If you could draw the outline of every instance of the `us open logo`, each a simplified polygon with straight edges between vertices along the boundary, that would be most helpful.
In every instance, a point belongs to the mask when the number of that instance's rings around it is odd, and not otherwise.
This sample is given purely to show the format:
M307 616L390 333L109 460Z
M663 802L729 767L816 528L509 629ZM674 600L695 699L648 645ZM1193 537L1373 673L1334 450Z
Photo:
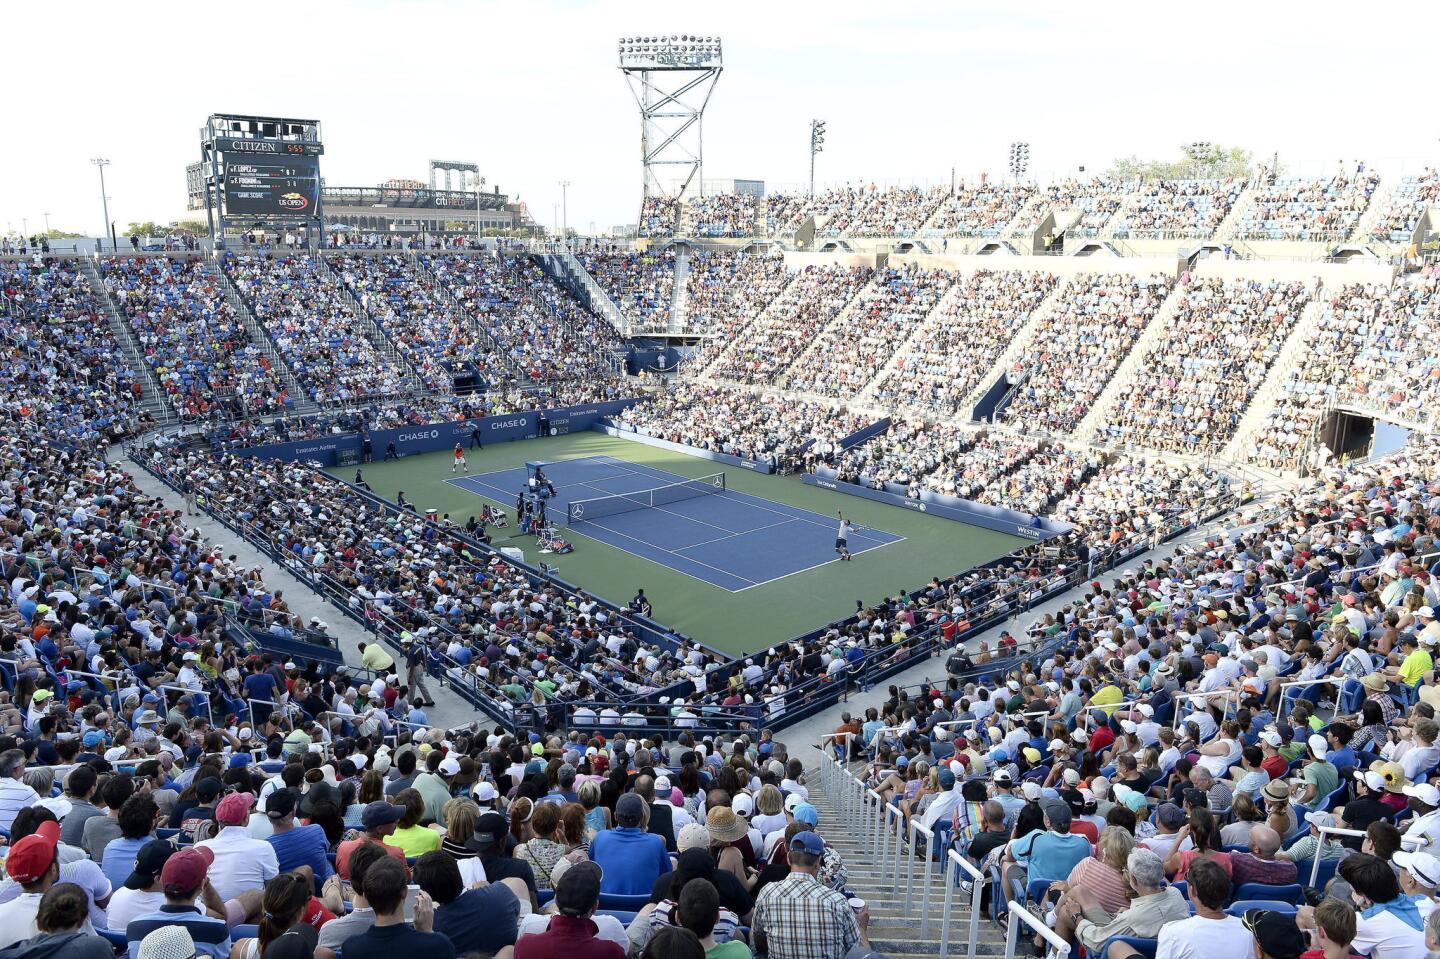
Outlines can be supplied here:
M278 200L278 204L282 207L287 209L300 211L306 209L310 203L309 199L297 192L293 192L282 195Z

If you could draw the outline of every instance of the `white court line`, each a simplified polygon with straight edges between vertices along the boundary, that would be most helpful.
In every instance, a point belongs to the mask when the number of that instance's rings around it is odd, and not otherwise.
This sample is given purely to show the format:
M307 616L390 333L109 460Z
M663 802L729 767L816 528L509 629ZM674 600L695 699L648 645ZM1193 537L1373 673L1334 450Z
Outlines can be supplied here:
M695 543L689 545L681 548L682 551L699 547L739 536L775 528L780 526L787 525L795 520L786 520L781 522L759 527L741 532L733 532L729 535Z
M821 515L807 508L782 503L777 504L806 515L800 515L752 501L773 502L756 495L738 490L731 490L727 488L721 495L728 500L756 509L788 517L790 520L829 529L838 529L838 522L832 521L825 517L825 522L820 521ZM875 536L868 536L856 529L851 534L857 538L864 538L881 545L887 545L891 542L899 541L905 539L887 541ZM640 467L655 472L667 472L648 467ZM893 536L888 531L875 530ZM672 477L680 474L665 473ZM731 497L732 492L737 495Z
M763 586L796 575L814 570L840 561L838 555L835 559L831 559L824 562L767 580L759 582L732 592L742 592L754 587ZM905 541L906 537L901 537L891 543L879 543L875 546L852 552L851 556L855 556L901 542Z
M737 580L755 585L762 585L728 570L685 556L673 550L658 546L646 540L613 529L591 521L584 521L589 525L595 526L620 537L634 541L655 550L670 554L682 560L708 568ZM599 543L621 549L626 552L657 564L674 572L678 572L732 593L740 592L688 573L683 570L639 553L635 553L595 537L585 537Z

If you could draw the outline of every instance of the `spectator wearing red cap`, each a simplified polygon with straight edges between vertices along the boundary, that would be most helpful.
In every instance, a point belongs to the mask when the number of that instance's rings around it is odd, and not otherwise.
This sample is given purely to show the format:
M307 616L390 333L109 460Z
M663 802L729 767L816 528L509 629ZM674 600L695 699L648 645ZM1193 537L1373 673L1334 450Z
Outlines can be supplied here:
M217 895L206 874L217 864L212 851L203 845L178 850L166 860L160 871L160 881L165 902L157 912L135 917L125 929L130 959L139 959L140 941L157 929L173 926L183 927L193 939L196 958L228 959L231 943L227 920L205 915L195 904L196 896L203 895L208 902Z
M59 866L57 851L61 828L56 822L45 822L40 825L34 833L21 839L10 849L5 861L6 874L21 887L21 894L16 898L0 906L0 948L5 948L38 935L36 918L43 895L58 880Z
M221 830L214 838L198 843L197 847L207 848L213 856L214 862L210 872L210 880L223 900L232 900L249 890L263 889L265 883L280 873L274 845L262 839L255 839L250 835L248 824L254 796L248 793L233 793L224 797L215 807L215 819Z

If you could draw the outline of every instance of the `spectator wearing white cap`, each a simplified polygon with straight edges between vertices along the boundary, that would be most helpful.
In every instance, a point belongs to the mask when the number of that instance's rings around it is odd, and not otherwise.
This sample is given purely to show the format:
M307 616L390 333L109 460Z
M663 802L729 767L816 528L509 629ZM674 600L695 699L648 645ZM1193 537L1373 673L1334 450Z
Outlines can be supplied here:
M1321 734L1311 734L1306 741L1307 752L1302 773L1303 783L1296 788L1292 795L1295 804L1315 808L1339 787L1339 772L1327 759L1329 749L1327 740Z
M1418 848L1431 852L1440 852L1440 790L1431 784L1422 782L1402 787L1402 792L1408 799L1408 804L1414 815L1403 834L1405 838L1418 840L1422 843Z
M460 772L459 760L452 756L444 755L437 749L430 752L426 758L427 771L417 776L411 788L419 792L424 804L424 812L421 819L422 824L442 822L443 808L452 796L450 786L450 779Z
M1385 786L1385 778L1380 772L1371 770L1356 770L1353 775L1357 783L1355 788L1356 796L1342 807L1337 807L1334 812L1341 825L1347 829L1363 831L1373 822L1383 819L1388 820L1395 810L1381 801ZM1344 843L1351 848L1359 848L1358 840L1352 845L1348 838Z
M1286 849L1276 854L1276 859L1294 861L1313 859L1341 859L1350 852L1338 841L1338 837L1327 834L1322 839L1320 831L1322 827L1336 827L1338 823L1334 815L1328 812L1318 811L1305 812L1304 820L1310 825L1309 832Z
M1440 858L1429 852L1407 852L1402 850L1393 854L1391 861L1399 868L1398 876L1402 892L1410 896L1419 896L1433 901L1440 886Z

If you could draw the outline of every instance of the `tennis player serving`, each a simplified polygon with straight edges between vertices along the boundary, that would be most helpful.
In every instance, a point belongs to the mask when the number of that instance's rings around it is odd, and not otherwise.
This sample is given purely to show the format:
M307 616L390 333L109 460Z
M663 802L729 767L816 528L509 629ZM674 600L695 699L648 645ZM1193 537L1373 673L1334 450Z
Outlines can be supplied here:
M848 539L854 524L843 516L843 512L837 510L837 515L840 519L835 546L835 550L839 556L841 561L850 561L852 556L848 548Z

